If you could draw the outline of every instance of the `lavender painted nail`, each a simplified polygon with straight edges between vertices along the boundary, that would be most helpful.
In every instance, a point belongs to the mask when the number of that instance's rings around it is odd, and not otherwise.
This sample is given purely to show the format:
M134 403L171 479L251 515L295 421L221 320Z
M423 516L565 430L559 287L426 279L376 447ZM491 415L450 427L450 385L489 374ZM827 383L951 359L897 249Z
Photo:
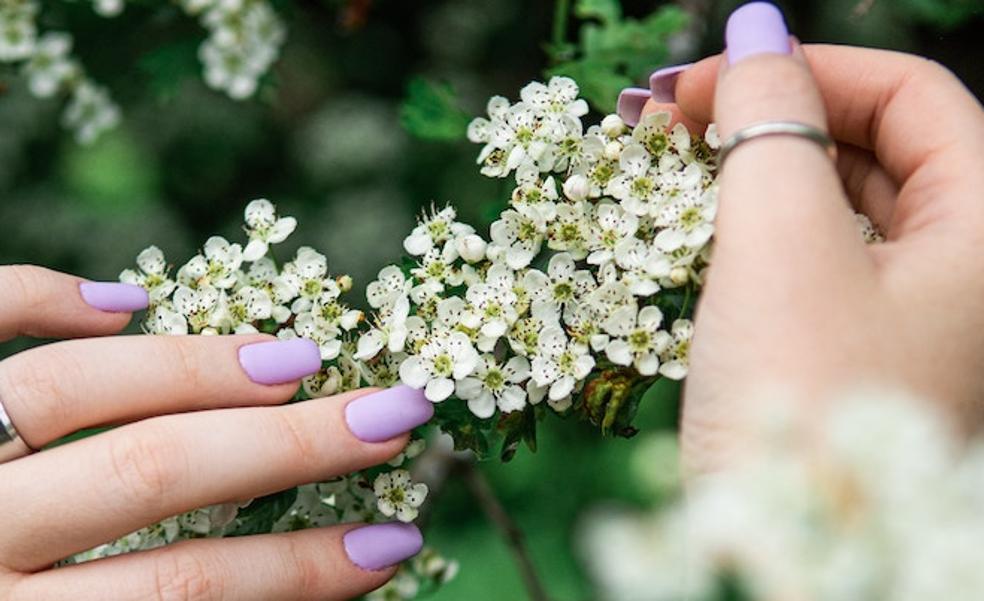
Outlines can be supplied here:
M729 64L734 64L748 57L760 54L769 53L789 55L792 51L788 30L782 12L773 4L766 2L752 2L739 8L732 13L727 22L725 37Z
M371 571L380 570L394 565L417 554L422 549L423 541L421 533L415 525L396 522L370 525L349 531L343 536L343 545L350 560L360 568Z
M92 307L105 312L131 312L148 308L149 295L142 287L130 284L110 282L83 282L78 285L82 300Z
M692 62L684 65L673 66L660 69L652 73L649 80L651 96L655 102L666 103L676 103L675 91L676 83L679 75L692 66Z
M617 104L617 114L626 124L632 127L638 124L643 108L646 102L650 97L650 90L641 88L626 88L620 92Z
M434 412L433 404L426 399L422 390L417 390L404 385L400 385L389 389L360 397L352 401L346 406L345 415L349 429L359 439L366 442L381 442L402 434L430 420Z
M321 358L319 346L311 340L301 338L254 343L242 346L239 350L239 362L250 379L255 383L269 385L292 382L317 372L321 366Z

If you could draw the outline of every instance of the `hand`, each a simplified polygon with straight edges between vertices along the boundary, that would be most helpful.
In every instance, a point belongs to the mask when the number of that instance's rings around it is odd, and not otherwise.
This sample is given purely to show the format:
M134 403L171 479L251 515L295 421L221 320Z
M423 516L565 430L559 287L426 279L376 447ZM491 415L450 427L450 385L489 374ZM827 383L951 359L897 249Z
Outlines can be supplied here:
M36 450L78 429L107 424L127 424L86 439L0 464L0 601L83 601L167 599L194 600L348 599L380 586L395 573L393 565L419 551L421 533L411 524L347 525L289 533L226 539L199 539L163 548L50 570L54 562L171 516L203 506L260 496L303 483L323 480L386 461L404 449L409 430L430 418L433 406L419 393L403 387L381 392L362 391L278 407L294 395L299 379L320 369L318 345L306 340L277 341L270 336L140 336L93 338L48 344L0 361L0 400L23 440ZM123 284L97 284L37 267L0 267L0 336L101 336L117 332L129 322L131 311L147 306L147 295L139 288Z
M714 257L696 317L696 331L685 395L682 442L689 467L699 471L717 468L741 441L736 426L763 387L775 385L810 404L863 381L899 385L945 403L964 424L978 424L984 414L984 174L984 111L957 79L940 65L914 56L885 51L835 46L802 46L790 40L777 10L756 3L733 13L728 26L727 54L702 60L678 76L674 104L647 103L645 111L673 109L686 123L717 123L722 141L750 123L792 119L828 130L840 145L836 166L816 143L789 136L756 139L738 147L723 165ZM884 244L863 245L851 207L868 214L888 238Z

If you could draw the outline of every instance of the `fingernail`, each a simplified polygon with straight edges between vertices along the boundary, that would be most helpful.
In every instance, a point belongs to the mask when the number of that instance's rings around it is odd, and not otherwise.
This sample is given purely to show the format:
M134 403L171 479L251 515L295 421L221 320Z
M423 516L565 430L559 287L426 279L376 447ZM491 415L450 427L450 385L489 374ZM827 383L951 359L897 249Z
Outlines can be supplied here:
M649 80L651 96L655 102L666 103L672 103L676 102L675 93L676 82L680 74L692 66L692 62L684 65L673 66L660 69L652 73Z
M625 123L631 127L637 125L640 119L641 113L646 102L650 97L650 90L641 88L626 88L620 92L617 104L617 114Z
M766 2L753 2L740 7L732 13L727 22L725 38L726 48L729 64L734 64L748 57L765 53L788 54L792 51L789 38L789 33L782 12L773 4Z
M422 549L423 539L418 528L412 524L392 522L365 526L347 532L343 538L343 544L347 555L354 564L362 569L371 571L380 570L394 565L417 554Z
M109 312L131 312L148 308L149 298L147 291L139 286L124 283L108 282L81 282L79 286L81 297L87 304L99 310Z
M345 415L349 429L357 438L365 442L381 442L405 433L430 420L434 413L433 403L426 399L422 390L417 390L404 385L400 385L389 389L360 397L352 401L346 406Z
M321 356L319 346L309 339L293 338L293 339L254 343L240 347L238 355L240 364L251 380L255 383L269 385L292 382L317 372L321 366Z

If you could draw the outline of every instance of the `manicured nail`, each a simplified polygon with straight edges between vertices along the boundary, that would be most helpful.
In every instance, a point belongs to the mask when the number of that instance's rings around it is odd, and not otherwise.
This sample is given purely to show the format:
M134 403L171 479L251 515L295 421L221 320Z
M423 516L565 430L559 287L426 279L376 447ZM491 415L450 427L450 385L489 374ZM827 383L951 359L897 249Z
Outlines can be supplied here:
M787 54L792 52L788 30L782 12L773 4L766 2L753 2L740 7L732 13L727 22L725 38L726 48L729 64L734 64L748 57L764 53Z
M352 401L346 406L345 415L349 429L356 437L365 442L382 442L405 433L430 420L434 413L433 403L426 399L423 390L417 390L404 385L400 385L389 389L360 397Z
M684 65L673 66L660 69L652 73L649 80L651 96L655 102L666 103L672 103L676 102L675 93L676 82L680 74L692 66L692 62Z
M638 124L643 109L646 102L650 97L650 90L641 88L625 88L620 92L617 104L617 114L626 124L632 127Z
M344 548L350 560L357 566L365 570L375 571L390 567L417 554L422 549L423 539L418 528L412 524L392 522L388 523L370 525L349 531L343 537Z
M322 361L319 347L315 342L301 337L291 339L255 343L242 346L239 350L239 362L250 379L256 383L270 385L295 381L312 374L320 369Z
M102 311L111 312L131 312L148 308L149 298L147 291L139 286L125 283L105 282L81 282L79 288L82 298L87 304Z

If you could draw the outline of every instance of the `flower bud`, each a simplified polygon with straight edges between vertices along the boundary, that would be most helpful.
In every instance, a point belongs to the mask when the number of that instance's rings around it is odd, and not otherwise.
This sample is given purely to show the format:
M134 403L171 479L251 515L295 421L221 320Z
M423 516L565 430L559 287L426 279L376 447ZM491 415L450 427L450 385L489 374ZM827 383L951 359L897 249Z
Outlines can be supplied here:
M682 266L677 266L670 270L669 278L675 285L685 285L689 279L689 273L688 269Z
M604 149L604 153L606 158L612 160L616 160L620 158L623 147L621 143L617 141L611 141L606 144Z
M344 293L348 292L352 289L353 285L353 281L350 275L342 275L337 277L336 282L338 284L340 291Z
M582 174L575 174L568 178L563 185L563 193L571 200L577 202L583 200L589 195L591 187L587 177Z
M475 263L484 259L487 246L487 243L479 236L475 234L472 234L462 237L456 240L458 254L468 263Z
M616 114L610 114L603 119L601 123L601 131L607 136L611 138L617 137L623 133L625 129L625 122Z

